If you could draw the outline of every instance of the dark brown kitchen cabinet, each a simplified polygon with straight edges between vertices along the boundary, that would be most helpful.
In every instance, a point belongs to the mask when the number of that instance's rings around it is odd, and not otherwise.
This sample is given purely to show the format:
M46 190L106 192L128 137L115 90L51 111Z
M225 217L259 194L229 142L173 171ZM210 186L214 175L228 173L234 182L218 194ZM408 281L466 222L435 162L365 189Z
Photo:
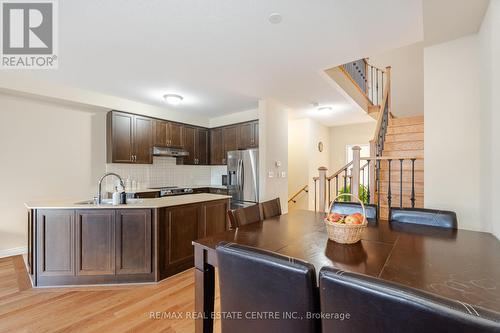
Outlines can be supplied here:
M116 274L148 274L152 272L152 219L151 210L147 209L124 209L122 210L116 210L116 245L115 249L116 253Z
M196 159L196 164L203 165L208 165L209 163L209 131L206 129L201 128L197 128L196 135Z
M97 210L82 210L76 211L76 275L115 275L115 210L107 210L99 209Z
M194 127L189 126L185 126L183 132L184 130L184 149L190 154L187 156L183 157L183 164L190 165L196 164L196 128Z
M192 165L208 165L208 130L203 128L199 128L190 126L184 126L184 148L189 154L188 156L183 158L183 164Z
M142 164L152 164L152 119L144 117L138 116L134 116L134 162Z
M203 205L203 237L212 235L229 230L229 226L227 218L227 212L229 209L229 203L226 199L225 201L220 201L208 202Z
M160 249L160 276L167 276L178 272L193 266L194 252L192 241L204 236L201 229L202 205L198 204L193 204L162 209L159 230L159 234L160 242L164 244Z
M210 165L225 165L225 158L223 146L222 133L222 128L216 128L210 130Z
M239 125L239 138L238 149L245 149L258 147L258 122L250 122L248 123L244 123Z
M154 140L153 145L159 147L164 147L183 148L184 144L183 136L184 126L180 124L175 123L162 120L154 120L154 132L153 136Z
M231 126L225 127L222 130L223 152L223 164L227 164L227 152L230 151L237 150L239 145L238 143L239 141L239 136L238 134L239 128L236 124L235 126Z
M37 234L36 238L37 252L36 256L38 279L49 278L57 278L70 277L75 275L75 215L73 210L37 210L36 225Z
M115 111L110 111L107 116L107 159L108 163L131 163L152 164L152 141L153 122L151 118Z

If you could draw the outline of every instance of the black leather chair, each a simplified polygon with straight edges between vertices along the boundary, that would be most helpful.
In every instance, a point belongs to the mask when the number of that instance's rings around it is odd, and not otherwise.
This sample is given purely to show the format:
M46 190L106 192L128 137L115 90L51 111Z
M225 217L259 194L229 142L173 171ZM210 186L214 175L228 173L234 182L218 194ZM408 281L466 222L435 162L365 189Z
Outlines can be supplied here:
M438 210L418 208L391 208L390 213L390 222L408 223L453 229L457 229L457 218L455 212L449 211Z
M467 332L500 332L500 314L488 311L475 306L457 301L444 298L418 290L364 275L346 272L329 267L324 267L320 272L320 295L323 332L350 332L354 333L375 332L402 332L406 333L443 332L463 333ZM326 319L324 314L349 314L349 319Z
M335 202L331 208L331 212L349 215L347 214L362 213L362 209L361 204L353 202ZM377 206L370 204L365 204L366 218L372 220L377 220L378 215L377 214Z
M314 265L292 258L266 251L232 243L221 242L216 248L218 263L221 307L221 312L242 313L243 318L239 319L222 318L222 332L257 333L298 332L296 333L319 332L321 322L317 319L306 319L307 313L319 313L319 300ZM284 317L288 313L288 315L303 316L303 320ZM278 313L278 318L261 317L264 315Z

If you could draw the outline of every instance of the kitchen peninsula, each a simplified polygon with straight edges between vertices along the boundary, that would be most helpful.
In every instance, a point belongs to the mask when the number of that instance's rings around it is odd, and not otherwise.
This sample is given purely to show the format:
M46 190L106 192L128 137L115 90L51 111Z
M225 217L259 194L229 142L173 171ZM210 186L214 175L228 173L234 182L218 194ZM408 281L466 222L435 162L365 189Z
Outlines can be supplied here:
M149 282L156 282L194 266L194 255L192 241L197 239L228 230L227 211L229 207L229 196L205 193L178 196L147 199L135 199L124 205L95 204L86 201L78 202L49 201L41 202L29 202L25 204L28 210L28 268L34 286L50 286Z

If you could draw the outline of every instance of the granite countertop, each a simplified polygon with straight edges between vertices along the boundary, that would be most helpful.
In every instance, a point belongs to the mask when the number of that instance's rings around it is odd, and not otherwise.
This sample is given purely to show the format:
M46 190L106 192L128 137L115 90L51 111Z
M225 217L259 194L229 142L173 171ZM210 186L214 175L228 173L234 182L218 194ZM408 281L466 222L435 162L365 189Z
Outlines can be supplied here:
M230 199L231 196L215 194L201 193L199 194L192 194L157 198L145 199L133 199L129 201L129 204L123 205L118 205L114 206L109 204L97 205L85 203L85 201L71 200L46 200L29 202L25 203L26 208L31 209L135 209L148 208L152 209L190 204L211 201L226 199Z

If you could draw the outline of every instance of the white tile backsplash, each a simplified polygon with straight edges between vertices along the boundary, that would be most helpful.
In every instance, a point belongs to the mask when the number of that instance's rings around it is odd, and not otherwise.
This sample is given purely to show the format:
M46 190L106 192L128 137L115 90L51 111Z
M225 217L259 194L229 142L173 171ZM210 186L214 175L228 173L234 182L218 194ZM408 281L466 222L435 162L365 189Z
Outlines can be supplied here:
M227 166L212 166L211 169L211 184L214 185L222 185L222 175L227 175Z
M221 185L222 180L222 175L227 173L227 168L224 166L204 166L176 165L176 159L172 157L154 157L152 165L114 164L106 164L106 172L114 172L123 177L124 181L128 178L135 180L138 188L144 188L162 186L184 186L207 185ZM106 184L106 190L112 190L116 181L108 178Z

